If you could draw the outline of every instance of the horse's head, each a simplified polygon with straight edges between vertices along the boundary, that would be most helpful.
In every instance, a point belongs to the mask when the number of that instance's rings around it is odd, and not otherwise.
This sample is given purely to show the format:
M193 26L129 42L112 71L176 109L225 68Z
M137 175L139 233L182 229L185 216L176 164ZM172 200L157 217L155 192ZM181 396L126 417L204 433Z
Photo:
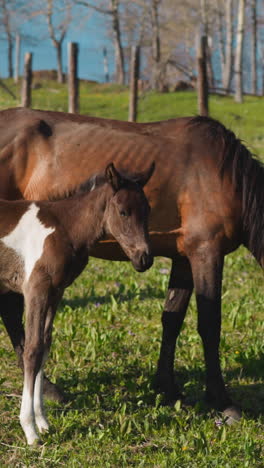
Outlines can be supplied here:
M153 257L150 250L148 231L148 217L150 209L149 205L144 193L143 188L150 178L155 168L154 162L147 171L138 175L134 178L128 178L121 175L111 162L107 167L105 171L105 176L112 189L112 195L109 200L105 213L105 230L115 238L131 261L135 269L142 272L151 267L153 261Z

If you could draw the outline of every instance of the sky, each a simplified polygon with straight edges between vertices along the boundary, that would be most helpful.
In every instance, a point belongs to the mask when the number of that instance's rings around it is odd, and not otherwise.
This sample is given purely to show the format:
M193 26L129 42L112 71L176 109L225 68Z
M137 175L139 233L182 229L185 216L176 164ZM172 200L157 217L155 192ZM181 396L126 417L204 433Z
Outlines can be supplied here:
M75 22L70 28L63 43L63 71L67 72L67 46L68 42L77 42L79 45L79 61L78 72L79 78L93 80L101 82L105 81L103 57L103 48L106 47L107 51L110 77L114 70L114 62L113 47L111 42L107 35L107 31L104 16L96 13L93 13L87 18ZM34 43L28 39L21 39L20 70L21 75L23 71L23 66L24 54L27 52L33 52L33 70L48 69L56 69L56 54L55 49L48 35L45 25L41 23L34 22L23 26L23 32L28 36L34 37ZM0 77L7 77L7 49L5 40L0 40Z

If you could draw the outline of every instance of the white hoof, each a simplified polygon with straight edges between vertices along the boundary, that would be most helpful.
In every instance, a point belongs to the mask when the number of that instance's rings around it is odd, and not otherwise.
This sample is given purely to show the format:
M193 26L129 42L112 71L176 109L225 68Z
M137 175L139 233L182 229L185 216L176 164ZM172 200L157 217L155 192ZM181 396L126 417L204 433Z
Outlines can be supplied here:
M40 441L39 437L36 432L34 434L33 432L30 434L26 434L26 437L28 445L32 446L39 445Z
M36 424L39 431L42 434L49 431L49 424L47 420L44 416L38 416L40 417L36 417Z

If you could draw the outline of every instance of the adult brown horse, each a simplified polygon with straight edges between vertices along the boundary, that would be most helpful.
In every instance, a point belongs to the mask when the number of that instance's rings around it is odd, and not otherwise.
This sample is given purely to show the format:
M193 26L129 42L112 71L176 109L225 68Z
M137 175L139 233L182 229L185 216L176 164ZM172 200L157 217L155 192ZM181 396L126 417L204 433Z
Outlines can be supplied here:
M108 162L114 161L118 168L125 167L132 172L144 170L153 159L156 163L156 171L145 189L152 210L149 223L151 244L154 256L164 256L173 259L165 307L162 318L163 335L156 379L156 385L169 401L179 397L179 389L174 380L173 370L175 346L194 286L197 300L198 316L198 329L203 342L206 366L206 396L210 403L230 416L239 417L239 410L234 406L225 388L219 361L219 348L221 321L221 287L224 256L244 243L263 267L264 261L264 169L234 135L217 121L201 117L177 119L154 123L138 124L101 119L55 112L20 109L11 109L0 112L0 195L4 198L51 199L67 195L77 185L95 172L100 172ZM2 296L1 313L16 351L21 354L23 350L23 330L21 322L21 299L16 296ZM96 246L92 255L117 261L126 258L115 242L111 239ZM9 322L14 320L14 314L7 315L10 307L17 307L16 324Z

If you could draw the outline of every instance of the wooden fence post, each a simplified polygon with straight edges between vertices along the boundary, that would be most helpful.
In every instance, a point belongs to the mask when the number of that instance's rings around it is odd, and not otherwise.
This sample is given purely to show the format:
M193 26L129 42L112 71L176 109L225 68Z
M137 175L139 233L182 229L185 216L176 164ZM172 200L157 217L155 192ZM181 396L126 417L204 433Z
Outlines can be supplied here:
M78 44L71 42L68 45L68 113L79 113L79 92L78 67Z
M128 120L131 122L135 122L137 118L138 91L138 84L140 65L140 46L132 46L131 50L130 73L130 86L129 109L129 113Z
M206 54L207 44L207 36L202 36L199 41L197 62L198 70L197 90L198 96L198 113L203 116L209 116L208 89L207 66Z
M24 107L30 107L31 105L31 95L32 73L32 53L27 53L25 54L24 59L24 72L22 85L21 100L21 106Z
M103 49L103 56L104 70L105 82L108 83L109 81L109 71L108 62L107 49L105 46Z

